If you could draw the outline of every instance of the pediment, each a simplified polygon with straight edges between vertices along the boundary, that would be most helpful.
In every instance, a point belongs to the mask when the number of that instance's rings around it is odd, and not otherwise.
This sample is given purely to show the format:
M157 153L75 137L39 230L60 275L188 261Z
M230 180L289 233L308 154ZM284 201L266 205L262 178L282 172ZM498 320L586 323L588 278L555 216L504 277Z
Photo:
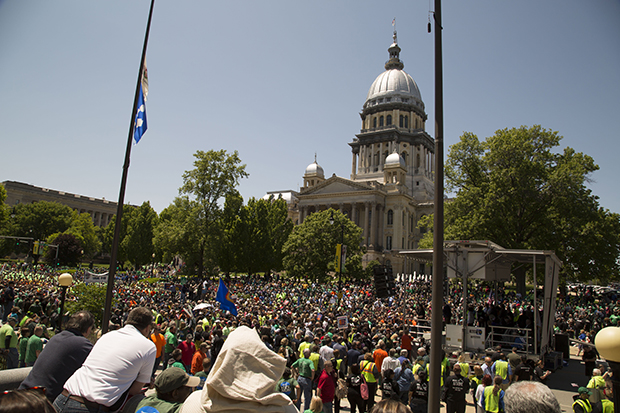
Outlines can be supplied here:
M301 196L308 195L323 195L358 192L371 192L376 190L376 188L365 183L359 183L346 179L335 176L308 190L300 194Z

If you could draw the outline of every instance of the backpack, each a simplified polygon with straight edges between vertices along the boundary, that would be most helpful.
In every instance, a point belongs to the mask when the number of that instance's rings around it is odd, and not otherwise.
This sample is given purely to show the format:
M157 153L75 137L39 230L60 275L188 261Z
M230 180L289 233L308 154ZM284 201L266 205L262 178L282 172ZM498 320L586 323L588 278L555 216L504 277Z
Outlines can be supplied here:
M339 378L337 382L337 384L335 392L337 398L339 399L343 399L347 397L348 392L348 388L345 380L341 378Z

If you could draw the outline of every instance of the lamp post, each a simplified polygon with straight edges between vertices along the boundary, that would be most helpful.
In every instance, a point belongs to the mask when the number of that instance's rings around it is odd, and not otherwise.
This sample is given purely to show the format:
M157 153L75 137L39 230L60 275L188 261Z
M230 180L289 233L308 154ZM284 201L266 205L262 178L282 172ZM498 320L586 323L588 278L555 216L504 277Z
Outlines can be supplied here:
M608 363L613 373L612 380L612 384L614 411L619 412L618 408L620 407L620 327L605 327L598 332L595 338L595 346L599 353Z
M58 278L58 284L62 287L61 300L60 313L59 318L58 331L62 331L62 323L64 315L64 306L67 288L71 286L73 281L71 274L67 273L62 273Z
M344 225L345 224L341 223L341 240L340 247L337 252L339 254L340 258L337 263L338 281L338 307L340 307L340 302L342 295L341 278L343 262L342 261L344 244ZM329 221L331 226L335 223L334 212L332 209Z
M154 274L154 265L155 257L155 253L152 253L152 277L156 276Z

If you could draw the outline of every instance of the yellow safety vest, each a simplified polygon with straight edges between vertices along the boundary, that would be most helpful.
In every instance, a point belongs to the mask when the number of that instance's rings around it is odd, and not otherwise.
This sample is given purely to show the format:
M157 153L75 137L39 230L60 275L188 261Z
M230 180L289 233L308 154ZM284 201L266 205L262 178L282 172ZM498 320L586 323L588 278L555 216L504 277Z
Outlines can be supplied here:
M375 367L375 363L365 360L361 362L364 363L365 363L363 368L361 372L366 382L373 383L377 382L377 381L373 373L373 371ZM361 363L360 364L361 367Z
M574 412L574 408L575 404L580 404L583 409L583 411L587 413L591 413L592 411L592 407L589 401L579 398L574 402L572 406Z

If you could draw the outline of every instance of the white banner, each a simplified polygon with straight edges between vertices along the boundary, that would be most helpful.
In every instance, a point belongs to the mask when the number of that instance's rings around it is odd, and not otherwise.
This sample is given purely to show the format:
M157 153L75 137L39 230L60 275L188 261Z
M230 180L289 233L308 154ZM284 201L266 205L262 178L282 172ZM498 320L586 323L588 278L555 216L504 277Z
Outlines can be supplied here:
M107 282L108 277L108 273L107 272L103 274L98 274L87 272L84 276L84 282L85 284L94 283L100 283Z

